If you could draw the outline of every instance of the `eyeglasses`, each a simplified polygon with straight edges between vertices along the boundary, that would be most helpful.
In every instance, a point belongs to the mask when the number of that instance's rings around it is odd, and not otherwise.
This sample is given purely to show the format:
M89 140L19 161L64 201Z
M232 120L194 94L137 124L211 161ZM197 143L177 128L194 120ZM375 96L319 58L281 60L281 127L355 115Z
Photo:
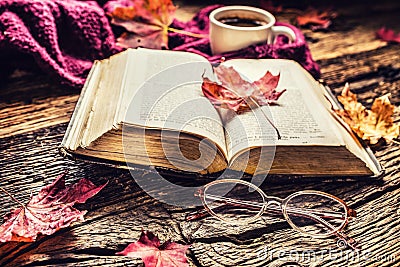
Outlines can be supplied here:
M347 206L344 201L332 195L322 192L309 190L296 192L284 199L268 196L258 187L251 183L245 181L233 179L224 179L211 182L200 188L198 192L205 209L191 213L186 216L186 220L193 220L201 218L209 214L218 219L227 223L234 224L246 224L254 221L261 217L264 212L282 214L291 227L301 233L309 236L318 238L336 235L350 247L358 251L359 248L357 242L343 233L343 229L348 224L349 219L356 216L355 211Z

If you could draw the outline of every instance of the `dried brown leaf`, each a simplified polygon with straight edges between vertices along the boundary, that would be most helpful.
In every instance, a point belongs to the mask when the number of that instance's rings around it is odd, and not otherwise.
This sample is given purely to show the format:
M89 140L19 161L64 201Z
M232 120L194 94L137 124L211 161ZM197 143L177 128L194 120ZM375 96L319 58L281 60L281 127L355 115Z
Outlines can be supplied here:
M371 144L377 144L381 138L385 139L387 142L391 142L393 139L398 137L400 132L400 126L394 123L393 118L395 107L390 102L389 98L390 94L387 94L375 99L371 108L371 110L366 109L362 104L357 101L357 95L351 92L348 84L347 83L342 91L341 96L338 96L339 101L343 104L345 110L336 110L336 112L351 128L359 137Z

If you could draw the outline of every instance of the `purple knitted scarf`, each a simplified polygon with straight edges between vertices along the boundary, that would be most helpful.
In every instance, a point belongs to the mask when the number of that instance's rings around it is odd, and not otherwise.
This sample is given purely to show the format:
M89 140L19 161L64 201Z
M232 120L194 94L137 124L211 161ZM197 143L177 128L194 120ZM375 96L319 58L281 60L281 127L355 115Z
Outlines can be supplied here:
M113 32L105 13L118 4L126 4L127 0L120 0L108 1L102 9L96 1L57 0L2 0L0 4L0 75L5 76L17 68L38 68L56 78L58 82L68 87L81 88L94 60L105 58L123 50L116 46ZM200 39L170 32L169 47L172 50L187 51L199 54L213 62L218 61L223 55L226 59L235 58L283 58L296 60L316 78L320 75L319 68L312 58L304 37L301 31L289 24L277 23L277 25L285 25L290 27L295 31L297 38L295 42L289 44L285 37L279 38L275 45L260 44L240 50L219 55L211 55L208 37ZM174 20L172 27L195 33L208 34L208 14L218 6L210 6L203 9L189 22L182 22Z

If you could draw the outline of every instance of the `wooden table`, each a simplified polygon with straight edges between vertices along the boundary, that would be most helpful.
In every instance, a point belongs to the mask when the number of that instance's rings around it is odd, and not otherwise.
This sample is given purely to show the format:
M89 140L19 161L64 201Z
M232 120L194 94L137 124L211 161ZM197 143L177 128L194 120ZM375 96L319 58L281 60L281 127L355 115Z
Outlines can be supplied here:
M130 243L137 240L142 229L154 231L162 241L169 239L182 244L192 244L188 252L189 262L195 266L400 266L400 206L399 145L392 144L377 148L373 151L386 170L386 174L378 179L365 178L355 181L343 181L336 179L284 179L279 182L266 180L262 187L267 194L284 197L297 190L310 189L325 191L343 199L358 212L358 218L349 224L347 233L360 241L364 250L359 254L338 248L336 238L316 239L305 238L293 231L285 221L238 227L226 227L211 219L195 222L185 222L184 217L190 210L163 204L152 198L140 189L128 171L94 164L73 161L62 158L57 151L80 92L62 89L44 74L17 71L6 81L2 81L0 92L0 117L1 139L0 185L21 201L28 201L30 193L36 193L65 169L69 170L66 182L71 183L83 177L90 178L95 184L110 183L100 193L78 208L88 210L85 223L77 223L50 236L43 236L33 243L11 243L0 244L0 266L141 266L141 260L115 255ZM338 8L339 17L335 20L332 30L317 33L304 28L313 56L321 66L323 78L338 95L345 82L350 82L353 90L365 105L370 106L373 98L392 92L392 103L398 106L400 102L400 45L386 43L375 38L375 31L384 25L400 31L400 5L398 1L378 1L365 4L360 0L350 4L341 4ZM0 217L17 205L5 194L0 193ZM200 6L182 3L178 15L182 18L189 18ZM282 21L290 21L295 14L285 11L276 16ZM148 172L144 170L136 170L134 175L145 178ZM400 118L397 111L396 118L398 123Z

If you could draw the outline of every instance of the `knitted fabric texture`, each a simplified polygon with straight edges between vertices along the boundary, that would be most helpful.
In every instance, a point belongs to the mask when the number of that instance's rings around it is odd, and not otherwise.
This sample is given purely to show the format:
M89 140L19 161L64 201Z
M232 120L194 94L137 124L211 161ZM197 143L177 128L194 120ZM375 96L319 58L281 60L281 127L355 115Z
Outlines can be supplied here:
M4 74L9 73L15 68L40 68L46 73L56 78L60 83L70 87L81 88L94 60L107 57L119 51L115 44L114 36L107 18L102 8L94 1L50 0L2 0L0 4L0 71Z
M130 1L126 0L107 1L103 9L94 1L58 0L2 0L0 4L0 75L6 75L16 68L37 68L54 77L62 84L68 87L81 88L94 60L108 57L123 50L117 47L113 33L107 17L105 13L110 11L117 5L129 5ZM286 37L279 37L275 45L262 44L251 46L240 50L218 55L212 55L208 38L199 39L176 33L169 33L169 48L172 50L194 52L203 56L212 62L218 62L222 56L226 59L235 58L283 58L296 60L316 78L320 75L319 68L312 58L303 35L299 30L291 25L280 23L276 25L285 25L292 28L296 34L296 42L288 43ZM182 22L175 19L171 27L195 33L208 34L209 21L208 16L210 12L219 6L214 5L204 8L190 22Z

